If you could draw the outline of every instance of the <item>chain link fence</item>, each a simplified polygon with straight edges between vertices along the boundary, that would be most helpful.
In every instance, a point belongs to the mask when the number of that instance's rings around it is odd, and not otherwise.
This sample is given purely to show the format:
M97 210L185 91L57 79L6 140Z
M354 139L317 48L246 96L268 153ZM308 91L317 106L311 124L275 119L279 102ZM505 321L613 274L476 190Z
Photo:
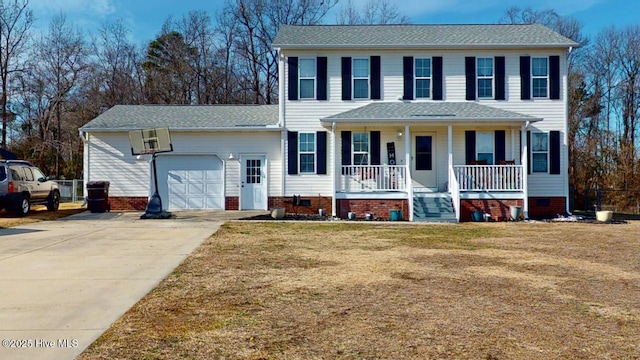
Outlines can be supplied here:
M70 202L76 202L84 200L84 184L83 180L73 179L75 180L54 180L58 183L61 197L61 201Z
M615 213L634 214L640 214L640 190L615 190L593 189L589 189L579 192L572 189L573 209L580 211L592 212L598 210L609 210Z

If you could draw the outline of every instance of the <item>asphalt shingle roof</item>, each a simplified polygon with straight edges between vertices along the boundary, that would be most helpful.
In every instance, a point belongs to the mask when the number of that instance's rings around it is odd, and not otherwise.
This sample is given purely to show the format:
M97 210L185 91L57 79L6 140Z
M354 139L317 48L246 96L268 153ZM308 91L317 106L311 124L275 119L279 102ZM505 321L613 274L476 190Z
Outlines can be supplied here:
M172 130L200 129L205 130L211 129L259 127L273 126L277 125L279 120L278 105L210 105L192 106L170 105L118 105L111 108L80 128L84 131L99 130L127 130L168 127Z
M273 43L273 48L372 48L460 48L485 47L575 47L580 45L575 42L540 24L514 25L486 25L350 25L328 25L306 26L285 25L281 27Z
M397 102L382 102L374 103L321 119L325 122L388 122L423 121L427 120L436 121L444 120L449 121L530 121L534 122L542 119L515 112L500 109L472 102L417 102L413 103Z

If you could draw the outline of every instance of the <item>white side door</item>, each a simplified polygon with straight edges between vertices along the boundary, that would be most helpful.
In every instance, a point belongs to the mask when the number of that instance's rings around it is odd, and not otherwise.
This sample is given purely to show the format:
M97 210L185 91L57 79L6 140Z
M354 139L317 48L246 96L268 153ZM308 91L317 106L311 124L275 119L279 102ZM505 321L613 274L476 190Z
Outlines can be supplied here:
M242 164L241 177L241 210L267 210L267 184L266 163L266 156L243 156L241 159Z

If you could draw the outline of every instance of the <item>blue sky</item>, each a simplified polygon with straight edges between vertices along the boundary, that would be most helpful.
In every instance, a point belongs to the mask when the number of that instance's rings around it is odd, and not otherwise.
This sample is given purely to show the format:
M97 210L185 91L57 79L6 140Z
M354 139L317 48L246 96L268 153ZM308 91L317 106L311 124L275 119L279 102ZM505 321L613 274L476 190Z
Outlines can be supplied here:
M562 15L570 15L582 22L585 35L592 37L605 27L615 24L620 27L632 24L640 24L636 19L640 11L640 2L629 0L486 0L406 0L398 1L392 0L403 14L409 15L412 23L471 23L496 23L507 8L513 6L525 7L529 6L538 10L553 9ZM90 33L103 24L120 18L131 31L134 41L139 44L146 44L158 34L163 23L170 15L179 18L193 10L206 10L212 15L222 8L224 0L34 0L30 0L30 8L35 12L37 29L46 30L52 16L59 13L65 14L68 21L85 32ZM325 23L334 23L339 5L326 17ZM353 0L355 4L363 3L367 0ZM341 0L344 4L348 0Z

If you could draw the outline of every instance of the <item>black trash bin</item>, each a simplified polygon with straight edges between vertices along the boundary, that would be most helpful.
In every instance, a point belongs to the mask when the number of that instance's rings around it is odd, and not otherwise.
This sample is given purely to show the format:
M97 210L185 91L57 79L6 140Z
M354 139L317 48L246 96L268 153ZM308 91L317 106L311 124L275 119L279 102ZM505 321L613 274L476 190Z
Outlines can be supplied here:
M87 203L89 211L93 213L101 213L105 212L110 211L109 199L108 195L110 182L106 181L91 181L87 183Z

